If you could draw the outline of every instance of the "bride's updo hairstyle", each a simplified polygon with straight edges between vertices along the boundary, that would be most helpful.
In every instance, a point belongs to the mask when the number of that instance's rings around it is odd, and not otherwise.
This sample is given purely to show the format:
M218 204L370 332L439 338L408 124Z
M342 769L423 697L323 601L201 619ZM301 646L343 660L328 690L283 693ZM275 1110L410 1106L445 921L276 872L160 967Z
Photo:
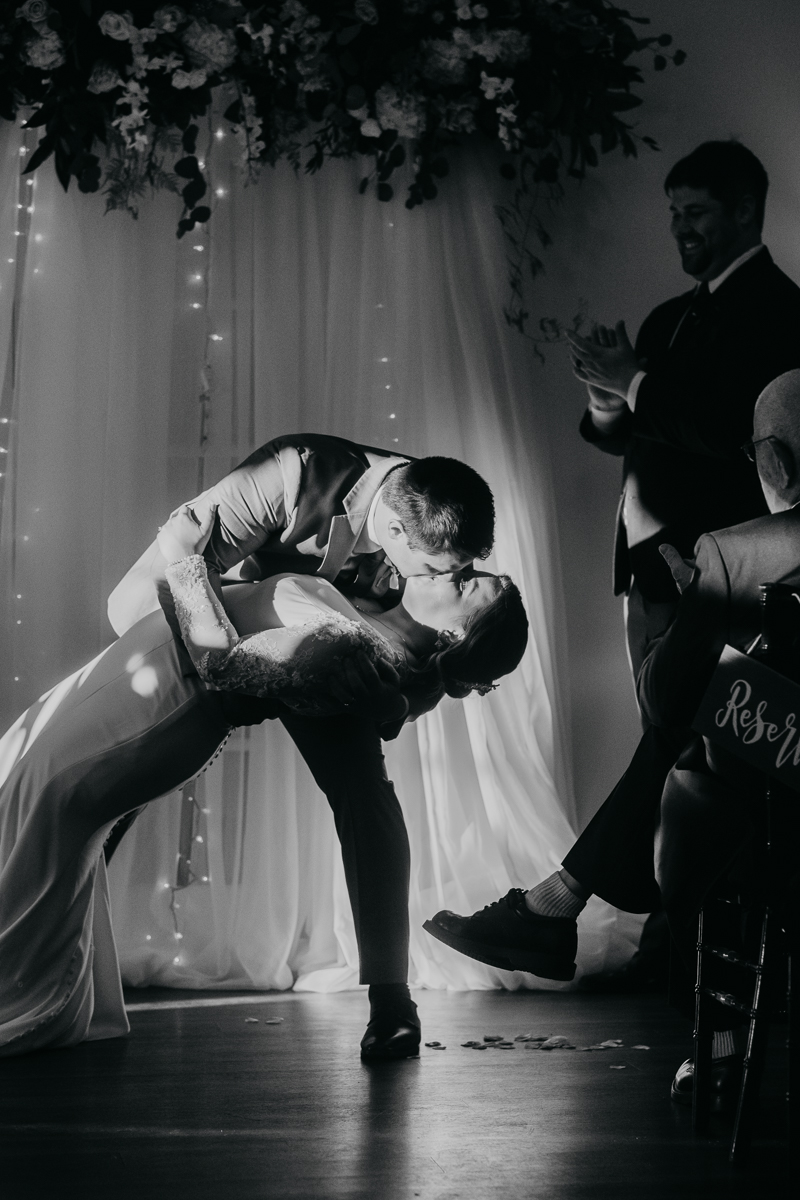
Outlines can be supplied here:
M508 575L498 575L500 587L496 597L490 604L472 613L465 623L463 637L445 633L440 635L440 646L432 654L420 671L420 682L429 694L440 690L454 698L462 698L474 691L484 694L491 690L498 679L514 670L520 662L527 644L529 623L519 590Z

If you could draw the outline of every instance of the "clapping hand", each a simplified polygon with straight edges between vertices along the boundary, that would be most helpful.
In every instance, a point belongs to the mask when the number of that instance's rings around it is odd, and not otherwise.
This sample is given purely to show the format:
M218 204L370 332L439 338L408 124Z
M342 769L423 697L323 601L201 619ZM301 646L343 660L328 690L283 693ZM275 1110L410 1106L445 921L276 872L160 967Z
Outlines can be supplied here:
M160 551L167 563L174 562L192 555L202 553L210 538L217 510L216 504L208 506L199 516L191 505L187 503L181 506L172 513L166 523L159 530L157 540Z
M618 411L623 407L631 382L641 367L626 331L624 321L619 321L613 329L599 325L595 325L591 338L585 338L572 331L567 331L573 369L577 378L588 385L593 407L600 411Z

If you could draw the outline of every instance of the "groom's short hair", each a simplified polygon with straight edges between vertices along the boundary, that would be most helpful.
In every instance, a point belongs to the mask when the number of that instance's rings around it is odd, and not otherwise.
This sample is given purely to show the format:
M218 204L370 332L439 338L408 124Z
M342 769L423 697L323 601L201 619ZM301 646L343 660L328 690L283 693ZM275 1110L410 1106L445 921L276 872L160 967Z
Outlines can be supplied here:
M453 551L481 559L488 555L493 546L495 513L492 491L477 471L458 460L436 455L416 460L395 469L389 474L383 487L382 500L401 520L412 549L423 549L433 554Z

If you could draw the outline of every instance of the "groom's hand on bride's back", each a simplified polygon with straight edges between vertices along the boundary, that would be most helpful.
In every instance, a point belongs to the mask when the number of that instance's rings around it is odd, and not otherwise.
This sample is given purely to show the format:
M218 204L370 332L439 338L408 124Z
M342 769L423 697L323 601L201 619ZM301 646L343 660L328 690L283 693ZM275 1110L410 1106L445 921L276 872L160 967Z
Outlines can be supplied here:
M327 683L331 696L345 711L361 715L368 715L379 725L402 720L408 711L408 704L400 689L400 678L394 667L385 661L374 662L361 650L355 655L343 659L338 669L329 675Z

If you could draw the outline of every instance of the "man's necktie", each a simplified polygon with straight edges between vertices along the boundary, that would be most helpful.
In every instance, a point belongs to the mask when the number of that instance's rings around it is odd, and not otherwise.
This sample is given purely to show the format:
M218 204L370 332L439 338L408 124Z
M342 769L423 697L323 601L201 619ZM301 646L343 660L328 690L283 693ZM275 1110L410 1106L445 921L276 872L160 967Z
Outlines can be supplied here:
M673 336L670 348L674 346L677 342L690 339L695 333L709 310L711 296L708 281L702 281L692 297L689 305Z

